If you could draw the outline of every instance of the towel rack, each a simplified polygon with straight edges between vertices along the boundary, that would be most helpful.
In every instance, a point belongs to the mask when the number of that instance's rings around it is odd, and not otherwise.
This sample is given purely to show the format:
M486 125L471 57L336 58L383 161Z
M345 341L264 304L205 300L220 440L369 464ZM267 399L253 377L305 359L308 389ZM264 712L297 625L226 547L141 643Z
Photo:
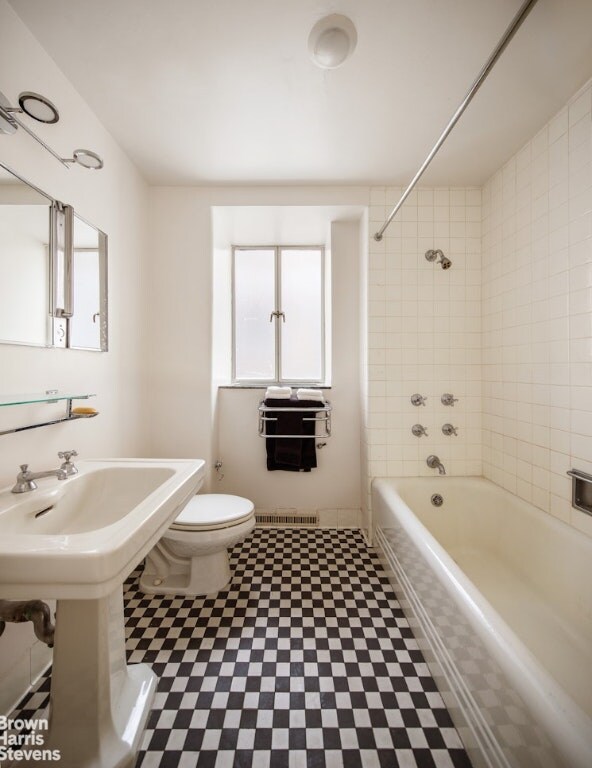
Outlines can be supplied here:
M319 402L319 406L295 407L288 407L268 406L262 401L258 407L259 417L259 422L258 433L260 437L267 438L283 438L296 439L311 438L315 439L320 438L327 438L331 437L331 414L332 408L330 403L326 401L323 403ZM315 422L315 434L309 435L295 434L268 434L266 428L268 422L277 422L277 416L267 416L266 414L270 412L276 413L281 412L311 413L313 416L306 416L301 420ZM317 423L321 424L324 432L319 433L317 430Z

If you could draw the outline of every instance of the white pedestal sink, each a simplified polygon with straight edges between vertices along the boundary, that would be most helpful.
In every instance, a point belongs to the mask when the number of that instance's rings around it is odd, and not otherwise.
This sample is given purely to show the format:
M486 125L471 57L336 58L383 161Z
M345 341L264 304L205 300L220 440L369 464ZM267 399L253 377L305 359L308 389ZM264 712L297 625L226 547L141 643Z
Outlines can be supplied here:
M122 582L149 551L202 483L205 463L200 460L107 460L79 462L79 474L65 481L50 479L40 481L38 490L16 496L7 489L0 492L0 595L6 599L57 598L56 631L49 714L49 728L42 749L59 749L61 768L133 768L156 688L156 676L146 664L126 665L125 652Z

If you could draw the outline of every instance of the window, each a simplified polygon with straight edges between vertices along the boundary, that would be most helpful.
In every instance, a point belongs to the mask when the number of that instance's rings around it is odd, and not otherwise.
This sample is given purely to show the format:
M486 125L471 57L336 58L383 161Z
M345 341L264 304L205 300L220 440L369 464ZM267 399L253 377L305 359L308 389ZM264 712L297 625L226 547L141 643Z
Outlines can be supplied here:
M319 246L238 247L233 247L233 380L237 383L322 383L324 379L325 326L324 317L324 248Z

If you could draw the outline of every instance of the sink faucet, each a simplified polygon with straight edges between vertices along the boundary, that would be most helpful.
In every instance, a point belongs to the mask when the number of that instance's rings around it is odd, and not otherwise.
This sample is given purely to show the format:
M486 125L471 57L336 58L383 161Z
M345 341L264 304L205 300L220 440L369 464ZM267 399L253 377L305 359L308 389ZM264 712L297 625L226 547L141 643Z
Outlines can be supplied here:
M434 455L427 456L426 462L427 466L433 469L437 468L440 475L445 475L446 473L445 469L438 456Z
M17 476L15 486L11 489L13 493L25 493L36 489L37 485L34 481L42 478L54 476L61 480L65 480L68 476L67 472L62 468L41 472L34 473L28 470L28 464L21 464L20 471Z

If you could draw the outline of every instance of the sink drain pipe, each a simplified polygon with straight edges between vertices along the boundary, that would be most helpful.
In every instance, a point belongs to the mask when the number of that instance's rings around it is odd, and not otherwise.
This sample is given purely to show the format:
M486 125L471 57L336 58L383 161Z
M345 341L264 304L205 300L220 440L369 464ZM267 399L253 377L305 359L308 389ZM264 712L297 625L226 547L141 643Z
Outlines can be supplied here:
M4 631L7 622L20 623L28 621L32 622L36 637L50 647L53 647L55 628L51 621L51 613L48 605L44 602L40 600L20 601L14 601L0 600L0 636Z

